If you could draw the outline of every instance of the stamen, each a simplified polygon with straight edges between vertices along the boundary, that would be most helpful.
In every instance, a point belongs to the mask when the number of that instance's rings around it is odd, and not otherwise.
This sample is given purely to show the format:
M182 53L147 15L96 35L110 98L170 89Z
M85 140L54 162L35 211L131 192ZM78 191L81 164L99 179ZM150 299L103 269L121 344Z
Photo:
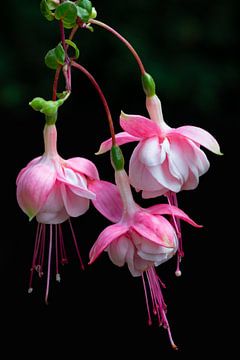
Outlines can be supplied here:
M50 224L50 228L49 243L48 261L48 266L47 277L47 281L45 297L45 303L48 304L48 299L49 289L50 279L51 263L52 244L52 224Z
M41 236L42 228L42 224L39 224L38 222L36 233L35 240L34 249L33 253L32 266L30 270L30 275L29 284L28 293L30 293L33 291L32 284L33 280L33 276L34 270L36 266L36 260L38 255L39 247Z
M63 235L62 231L61 224L58 224L59 240L59 244L61 260L61 264L63 265L68 263L67 255L66 252L64 244Z
M180 220L172 213L172 220L178 239L177 261L177 267L175 273L175 274L177 277L181 276L180 264L181 260L181 259L184 255L182 240L182 236L181 229ZM167 193L167 197L169 205L172 206L172 205L178 207L178 205L177 196L175 192L170 191Z
M55 254L55 267L56 271L55 276L57 282L61 282L61 276L59 270L59 264L65 265L64 264L68 263L67 255L66 253L61 224L49 224L49 225L38 223L36 233L33 254L32 263L30 271L30 276L29 280L28 293L30 294L33 290L32 284L35 270L41 279L43 275L45 253L46 243L47 242L46 237L48 233L47 226L49 229L48 258L47 263L47 274L45 296L45 303L48 304L48 299L50 284L51 273L52 253L53 251ZM80 263L82 270L84 268L73 227L69 218L70 228L76 250ZM54 231L53 225L56 229Z
M58 261L58 227L59 226L55 225L55 255L56 261L55 259L56 263L56 281L60 282L59 266Z
M142 274L142 279L144 291L146 304L148 316L148 324L149 326L152 325L152 321L150 311L148 299L146 285L145 283L144 274Z
M82 270L84 270L84 266L82 260L79 249L77 242L77 241L74 231L70 218L68 219L72 235L74 243L76 250L80 263Z
M144 291L146 302L147 307L148 317L151 321L150 309L149 308L148 294L144 277L145 274L147 279L152 304L153 308L153 312L157 317L159 326L162 326L167 330L169 339L172 347L175 350L177 350L177 347L174 342L172 336L168 320L166 315L167 309L166 303L165 303L162 292L161 287L165 287L164 283L161 280L157 274L155 268L151 266L142 276Z

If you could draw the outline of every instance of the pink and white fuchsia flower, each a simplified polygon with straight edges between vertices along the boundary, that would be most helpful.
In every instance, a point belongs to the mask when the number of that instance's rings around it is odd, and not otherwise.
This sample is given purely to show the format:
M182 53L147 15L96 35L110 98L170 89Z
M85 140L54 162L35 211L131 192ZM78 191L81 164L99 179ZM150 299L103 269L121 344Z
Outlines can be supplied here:
M107 182L97 182L93 180L89 183L89 188L96 193L96 199L92 202L98 210L107 218L116 224L109 226L101 233L90 251L90 263L91 265L104 250L108 252L109 257L114 264L121 267L126 263L131 274L135 277L142 276L148 314L148 323L151 324L151 316L149 307L148 294L149 293L152 301L153 309L153 313L157 315L159 325L163 325L167 329L172 346L176 348L172 338L168 321L166 315L166 306L164 302L161 287L163 285L155 270L155 266L159 265L171 258L176 253L178 246L178 239L174 228L168 220L161 215L174 215L174 216L187 222L194 226L199 227L196 223L187 216L183 211L176 207L165 204L157 205L144 209L135 203L131 191L128 177L125 170L119 170L115 172L115 177L117 188L112 184ZM148 283L148 290L145 284Z
M69 217L77 217L83 214L88 210L90 201L96 198L95 193L88 189L88 184L91 179L99 180L98 172L94 164L90 161L84 158L77 157L66 160L59 156L57 149L57 131L55 125L45 125L44 132L44 137L45 151L43 155L31 161L25 168L21 170L17 178L17 200L22 210L29 216L30 220L35 217L39 224L37 230L31 272L29 288L29 292L32 292L32 278L35 269L41 277L43 272L47 225L49 223L49 241L48 270L46 294L46 303L48 295L50 274L50 266L53 243L53 238L55 238L56 267L56 279L60 282L60 276L58 267L59 261L63 264L67 261L61 225L64 221L68 220L76 249L82 268L83 266L75 236Z
M205 154L200 147L201 145L216 154L221 155L219 146L215 138L206 131L198 127L192 126L183 126L175 129L168 126L163 119L161 104L157 95L146 98L146 106L151 119L138 115L127 115L122 113L120 117L120 124L124 131L116 135L116 141L118 145L134 141L140 141L131 157L129 167L129 175L130 181L137 191L142 190L142 194L143 198L151 198L159 196L171 191L176 193L182 190L196 189L200 176L207 172L209 168L209 162ZM111 138L101 144L98 154L108 151L111 147Z

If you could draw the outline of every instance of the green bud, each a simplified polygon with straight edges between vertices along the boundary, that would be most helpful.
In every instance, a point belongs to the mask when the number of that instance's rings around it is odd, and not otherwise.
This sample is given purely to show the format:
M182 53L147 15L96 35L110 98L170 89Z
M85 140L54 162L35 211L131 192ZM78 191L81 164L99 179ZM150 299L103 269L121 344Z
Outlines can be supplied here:
M155 83L151 75L147 73L144 73L144 75L142 75L142 83L143 89L147 97L151 97L155 95Z
M111 152L111 162L113 167L116 171L125 169L124 168L124 158L121 150L119 146L117 145L113 146L112 145Z

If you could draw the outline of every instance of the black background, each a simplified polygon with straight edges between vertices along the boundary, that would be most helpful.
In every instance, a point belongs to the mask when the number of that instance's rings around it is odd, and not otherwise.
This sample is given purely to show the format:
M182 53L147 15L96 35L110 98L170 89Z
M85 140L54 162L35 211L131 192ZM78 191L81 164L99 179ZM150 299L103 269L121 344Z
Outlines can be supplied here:
M104 253L93 265L87 267L88 253L99 233L110 223L92 208L83 216L73 222L86 269L81 271L71 244L67 244L70 262L62 271L62 282L58 285L52 280L48 307L44 302L45 279L34 281L34 293L27 295L28 279L36 226L34 220L30 223L18 207L15 197L15 179L20 169L43 151L42 134L43 122L41 116L28 107L28 103L35 95L50 98L53 74L43 63L44 54L59 41L57 24L45 22L38 10L38 2L12 2L12 9L5 5L6 16L2 41L3 51L1 73L3 83L1 91L2 199L1 271L1 310L2 344L7 346L9 354L15 351L26 356L55 354L54 358L64 354L68 358L96 356L114 358L118 356L133 358L146 354L150 357L192 355L229 352L236 346L232 326L235 322L236 259L238 238L236 201L238 184L237 137L239 128L237 114L238 107L237 88L239 77L236 59L237 17L237 1L191 1L133 1L124 2L95 1L99 18L115 27L135 45L147 69L156 78L158 94L162 101L165 120L173 127L189 124L202 127L211 132L218 140L225 156L219 157L206 151L211 164L209 172L201 178L199 187L194 191L180 193L179 206L204 227L199 229L183 224L185 256L182 266L183 277L175 278L175 258L158 268L158 273L167 286L164 294L168 307L168 316L174 339L180 350L177 354L172 351L165 331L156 325L148 327L141 278L132 278L126 268L116 268ZM121 109L128 113L146 114L144 99L135 62L123 45L102 30L95 29L94 34L82 32L77 36L81 54L80 61L94 75L104 91L119 132L118 117ZM59 152L63 157L84 156L96 164L102 179L113 181L113 172L107 154L98 157L94 155L101 141L109 137L105 114L97 94L85 76L73 70L73 95L59 112L58 128ZM127 164L134 145L126 145L123 149ZM142 201L136 193L135 197L142 206L149 206L159 200Z

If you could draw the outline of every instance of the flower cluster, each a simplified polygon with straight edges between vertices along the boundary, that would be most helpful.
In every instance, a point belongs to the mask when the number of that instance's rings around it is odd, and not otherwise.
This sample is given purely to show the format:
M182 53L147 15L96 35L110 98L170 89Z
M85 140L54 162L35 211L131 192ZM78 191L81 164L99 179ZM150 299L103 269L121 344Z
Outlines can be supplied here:
M167 329L172 348L177 348L173 340L166 314L166 305L164 301L162 290L164 286L155 268L177 255L176 275L181 276L180 263L183 253L181 228L181 220L195 227L201 227L177 206L177 193L183 190L195 189L199 182L199 177L209 170L209 162L203 150L205 148L216 154L221 154L219 146L214 137L203 129L193 126L183 126L175 129L166 124L163 117L161 103L155 91L155 84L152 78L146 71L138 55L130 43L112 28L96 19L96 11L89 0L75 1L55 1L41 0L41 11L48 21L56 20L60 23L61 42L53 49L48 52L45 58L46 66L56 70L55 75L52 100L36 98L30 103L33 109L44 114L46 120L43 133L44 145L44 153L30 162L20 172L17 178L17 200L20 207L30 220L36 218L38 224L36 234L29 284L29 293L33 292L33 277L35 272L42 278L47 267L45 302L48 302L51 271L52 254L55 253L56 281L60 281L60 265L68 262L61 223L68 222L75 247L82 269L83 264L74 230L70 219L85 214L91 202L99 213L113 223L103 230L91 248L89 256L91 265L105 250L113 264L120 267L127 266L131 275L142 279L148 315L148 323L152 324L152 316L156 315L159 324ZM80 64L76 62L79 54L77 46L72 40L78 29L91 29L93 25L100 26L111 32L127 46L135 58L141 72L143 88L146 96L146 108L149 114L149 118L139 115L128 115L122 112L119 121L123 131L115 135L114 127L109 107L101 89L91 74ZM58 109L71 94L71 71L73 67L83 72L95 87L103 103L109 124L111 138L102 142L98 154L110 151L115 175L115 184L100 179L98 170L92 162L82 157L76 157L66 160L59 155L57 149L57 132L56 123L58 115ZM124 168L124 159L120 146L130 142L138 142L129 161L129 176ZM157 204L147 208L140 207L134 200L133 188L142 194L142 198L157 198ZM65 78L66 88L61 94L57 93L58 80L61 72ZM76 52L71 58L68 53L69 45ZM67 40L65 34L65 29L72 29ZM47 266L44 262L48 248Z

